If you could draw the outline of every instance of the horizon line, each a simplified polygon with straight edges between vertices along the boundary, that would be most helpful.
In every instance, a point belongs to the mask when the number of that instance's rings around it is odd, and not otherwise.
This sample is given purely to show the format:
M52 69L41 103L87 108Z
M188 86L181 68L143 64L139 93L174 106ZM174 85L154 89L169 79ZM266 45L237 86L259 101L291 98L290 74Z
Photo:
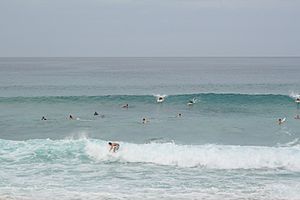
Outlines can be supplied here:
M300 54L299 56L0 56L0 58L300 58Z

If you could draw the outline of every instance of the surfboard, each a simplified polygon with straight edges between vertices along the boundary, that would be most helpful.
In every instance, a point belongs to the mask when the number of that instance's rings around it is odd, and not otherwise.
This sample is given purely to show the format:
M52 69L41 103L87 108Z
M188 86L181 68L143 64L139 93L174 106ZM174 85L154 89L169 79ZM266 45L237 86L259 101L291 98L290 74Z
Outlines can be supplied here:
M198 99L193 98L192 100L188 100L190 101L186 104L190 106L191 105L195 104L197 100Z
M157 98L157 102L160 103L161 103L165 100L163 96L158 96Z

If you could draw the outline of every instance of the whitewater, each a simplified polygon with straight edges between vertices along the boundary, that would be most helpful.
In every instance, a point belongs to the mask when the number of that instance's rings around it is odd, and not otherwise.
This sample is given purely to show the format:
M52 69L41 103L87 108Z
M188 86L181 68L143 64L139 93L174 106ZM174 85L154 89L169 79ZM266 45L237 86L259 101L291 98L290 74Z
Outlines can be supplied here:
M76 162L79 164L88 160L95 162L145 163L161 165L184 167L195 167L213 169L284 169L297 172L300 172L300 145L288 147L268 147L246 146L218 145L211 144L205 145L178 145L174 143L158 143L154 142L146 144L136 144L119 142L121 147L116 154L108 151L107 141L91 139L65 140L54 140L47 139L45 140L31 140L19 142L5 140L1 140L1 158L4 164L14 164L25 161L32 163L48 162L61 163Z
M300 193L300 120L296 118L300 113L299 105L295 101L300 92L300 76L299 58L0 58L0 199L34 200L55 199L222 199L252 199L299 200ZM121 146L116 153L109 152L108 142L116 142ZM164 96L164 101L157 104L157 96ZM284 123L278 125L278 118L287 118ZM69 120L69 115L74 116L74 120ZM143 118L147 118L147 123L142 123ZM41 120L43 116L48 120Z

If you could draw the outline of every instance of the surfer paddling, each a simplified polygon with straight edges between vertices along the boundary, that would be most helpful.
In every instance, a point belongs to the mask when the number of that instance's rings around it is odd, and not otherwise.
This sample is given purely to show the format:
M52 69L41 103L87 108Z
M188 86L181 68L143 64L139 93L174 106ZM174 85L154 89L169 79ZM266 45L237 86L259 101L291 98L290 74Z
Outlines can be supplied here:
M95 111L94 114L94 116L98 116L99 115L98 112Z
M43 121L47 120L43 115L41 119Z
M114 153L119 149L120 145L117 143L108 142L108 144L110 147L109 152L113 151Z
M149 122L150 121L145 118L145 117L143 118L142 119L142 123L145 124Z

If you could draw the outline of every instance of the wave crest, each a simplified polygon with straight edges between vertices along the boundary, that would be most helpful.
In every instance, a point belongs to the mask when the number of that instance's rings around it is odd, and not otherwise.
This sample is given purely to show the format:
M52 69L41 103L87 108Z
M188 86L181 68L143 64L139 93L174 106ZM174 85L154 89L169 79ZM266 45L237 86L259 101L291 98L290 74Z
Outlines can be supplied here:
M149 163L163 165L170 165L182 167L202 167L216 169L261 169L265 168L274 169L281 168L294 171L300 171L300 146L288 147L270 147L248 146L240 146L218 145L211 144L207 145L179 145L172 143L159 143L141 144L121 143L120 150L116 153L109 153L106 146L102 146L95 143L87 143L86 152L90 158L100 161L114 161L136 163Z
M186 104L190 100L194 98L203 103L213 103L244 104L246 103L251 104L271 104L269 103L275 104L277 103L282 104L293 103L292 99L296 97L296 94L285 95L265 94L250 94L228 93L200 93L196 94L189 94L167 95L161 95L157 94L149 95L118 95L96 96L51 96L29 97L0 97L0 102L3 103L50 103L48 104L57 103L92 103L109 102L113 104L121 104L125 102L130 102L131 104L138 103L149 103L151 104L156 103L155 97L161 96L164 98L168 97L168 102L173 103Z
M119 142L121 147L117 153L110 153L107 141L91 139L65 140L47 140L38 140L18 141L0 140L0 164L5 164L23 162L41 163L48 162L56 162L60 163L71 162L79 163L84 162L117 162L140 163L163 165L186 167L201 167L215 169L283 169L300 172L300 146L278 147L248 146L220 145L213 144L201 145L180 145L173 143L155 143L139 144Z

